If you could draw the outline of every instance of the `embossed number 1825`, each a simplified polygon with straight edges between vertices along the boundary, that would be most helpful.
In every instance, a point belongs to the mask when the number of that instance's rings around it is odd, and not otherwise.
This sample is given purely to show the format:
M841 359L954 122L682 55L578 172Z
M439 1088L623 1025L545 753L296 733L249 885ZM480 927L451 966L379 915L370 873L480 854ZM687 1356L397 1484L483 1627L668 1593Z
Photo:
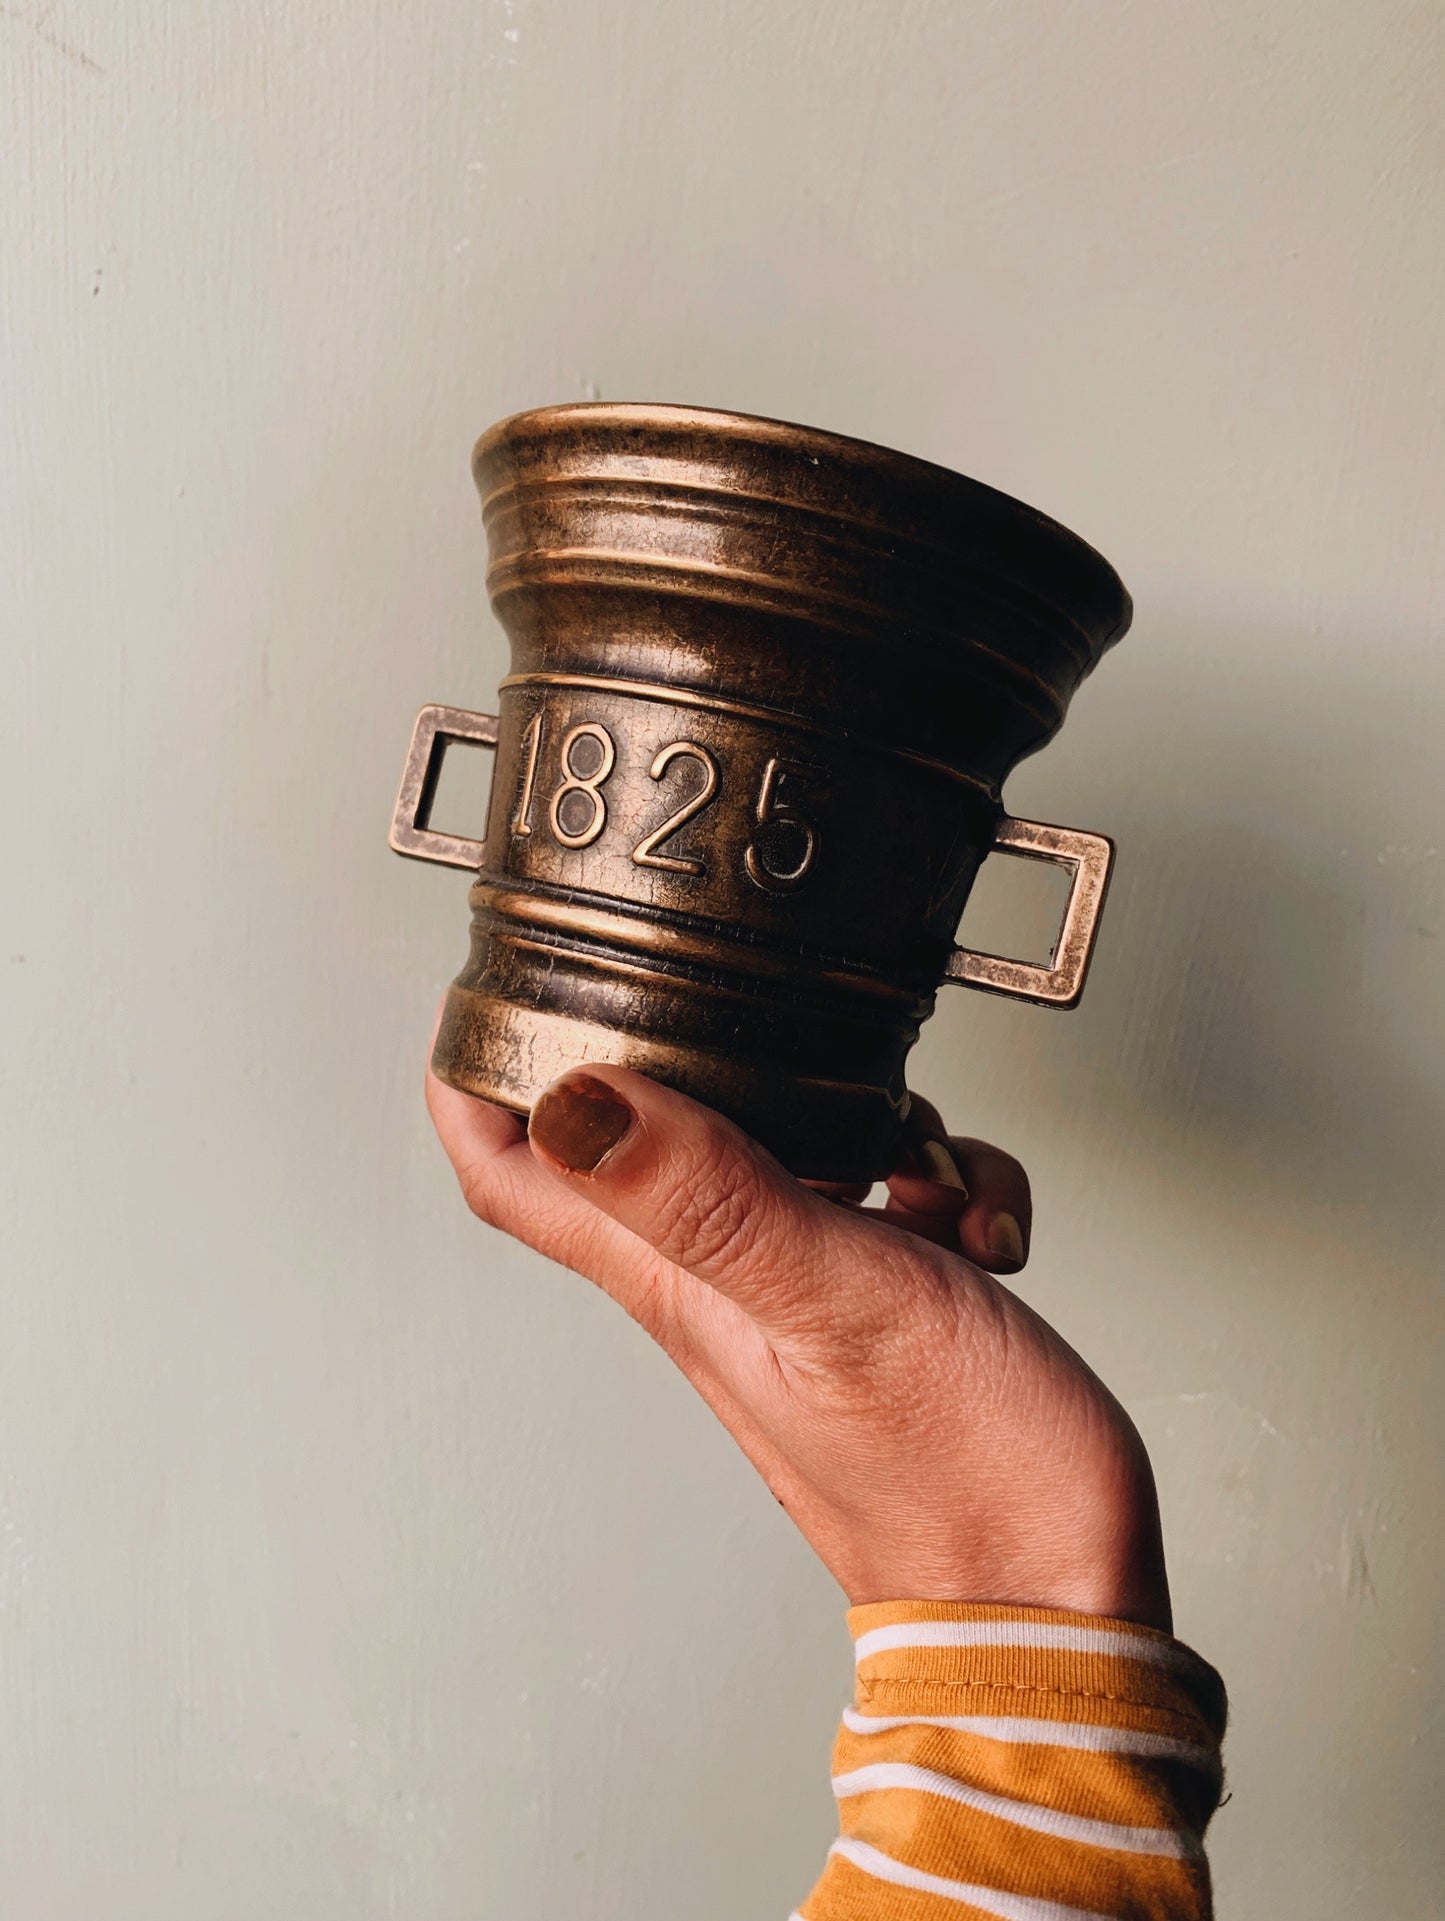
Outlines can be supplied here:
M814 865L819 845L819 831L782 792L784 781L791 785L817 776L817 770L774 756L765 765L753 810L758 829L744 851L744 870L753 884L768 892L788 891L802 883ZM545 816L554 839L565 848L581 849L597 841L607 825L608 811L602 788L617 767L616 744L605 726L590 720L572 726L561 740L559 755L561 779L549 798ZM636 865L705 878L706 865L701 857L662 853L660 848L711 805L720 790L721 774L711 751L696 742L681 739L659 749L648 771L659 782L676 761L693 760L703 771L703 785L634 846L631 858ZM543 736L543 714L538 711L523 731L524 768L511 830L514 837L529 836ZM762 833L767 827L782 827L796 847L796 859L780 860L779 835Z

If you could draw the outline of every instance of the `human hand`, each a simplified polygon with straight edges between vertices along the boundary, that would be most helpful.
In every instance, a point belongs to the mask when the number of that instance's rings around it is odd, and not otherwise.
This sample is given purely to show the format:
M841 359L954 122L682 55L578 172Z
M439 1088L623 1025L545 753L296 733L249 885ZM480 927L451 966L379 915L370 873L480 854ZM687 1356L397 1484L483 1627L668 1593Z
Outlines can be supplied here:
M567 1073L538 1099L528 1123L427 1077L428 1107L473 1213L598 1283L659 1343L706 1399L854 1603L907 1599L993 1602L1079 1610L1169 1629L1170 1613L1152 1474L1142 1442L1122 1408L1061 1337L987 1270L1015 1273L1025 1260L1030 1214L1028 1180L1017 1161L980 1141L946 1141L935 1110L915 1101L908 1164L889 1178L886 1209L862 1209L860 1190L809 1188L718 1114L627 1069L600 1065Z

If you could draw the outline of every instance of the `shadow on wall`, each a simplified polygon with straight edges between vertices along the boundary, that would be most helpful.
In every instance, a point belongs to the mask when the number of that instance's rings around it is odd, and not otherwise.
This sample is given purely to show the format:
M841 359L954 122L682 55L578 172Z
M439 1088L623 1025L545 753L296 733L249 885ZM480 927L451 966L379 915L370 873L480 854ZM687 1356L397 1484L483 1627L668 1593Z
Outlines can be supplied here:
M1106 1155L1128 1158L1157 1235L1130 1283L1162 1296L1142 1338L1149 1425L1195 1618L1210 1622L1237 1701L1233 1756L1243 1811L1215 1831L1221 1890L1252 1891L1274 1913L1285 1882L1322 1900L1335 1875L1380 1870L1407 1911L1441 1884L1441 1835L1412 1797L1441 1767L1439 1600L1445 1575L1438 1527L1431 1527L1445 1445L1437 1362L1445 1318L1441 1252L1445 1117L1445 826L1438 809L1439 642L1361 624L1357 636L1154 616L1101 671L1055 749L1021 780L1010 805L1108 829L1121 844L1117 883L1084 1016L1039 1042L1029 1062L1088 1119L1092 1178ZM1287 1775L1286 1814L1266 1835L1258 1812Z
M1426 805L1434 754L1425 699L1367 672L1363 650L1343 676L1312 635L1215 634L1178 622L1105 666L1050 758L1072 737L1078 765L1050 768L1050 793L1068 791L1068 819L1106 824L1121 846L1119 868L1087 1011L1048 1052L1099 1088L1112 1121L1129 1128L1128 1109L1151 1135L1164 1120L1175 1140L1205 1135L1251 1163L1279 1206L1344 1205L1366 1217L1373 1252L1436 1264L1445 1148L1445 1021L1441 1021L1445 876L1445 824ZM1088 724L1097 710L1113 733L1106 753Z

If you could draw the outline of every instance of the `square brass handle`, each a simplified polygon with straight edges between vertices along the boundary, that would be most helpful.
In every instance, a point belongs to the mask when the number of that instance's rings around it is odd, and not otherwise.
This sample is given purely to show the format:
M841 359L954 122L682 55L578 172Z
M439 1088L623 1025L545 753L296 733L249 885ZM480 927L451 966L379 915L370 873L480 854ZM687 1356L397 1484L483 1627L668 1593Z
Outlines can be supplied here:
M479 840L432 831L428 824L446 749L454 741L465 741L496 749L498 730L498 717L438 704L424 706L417 715L388 838L391 846L398 854L474 871L480 868L485 844Z
M999 821L992 850L1048 862L1072 870L1072 886L1050 966L1041 966L955 947L946 969L947 980L1061 1009L1076 1006L1082 994L1110 879L1115 848L1107 836L1004 816Z

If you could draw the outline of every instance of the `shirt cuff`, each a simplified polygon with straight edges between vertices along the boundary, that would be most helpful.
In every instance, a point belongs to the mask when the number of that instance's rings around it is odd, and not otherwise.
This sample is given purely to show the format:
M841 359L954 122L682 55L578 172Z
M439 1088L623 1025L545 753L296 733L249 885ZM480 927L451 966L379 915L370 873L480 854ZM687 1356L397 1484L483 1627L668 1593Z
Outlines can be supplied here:
M799 1913L808 1921L1133 1921L1206 1921L1212 1910L1202 1839L1221 1790L1220 1744L1226 1717L1225 1691L1215 1670L1168 1634L1125 1622L1058 1610L913 1602L876 1604L850 1611L858 1685L835 1746L833 1783L843 1829L821 1881Z

